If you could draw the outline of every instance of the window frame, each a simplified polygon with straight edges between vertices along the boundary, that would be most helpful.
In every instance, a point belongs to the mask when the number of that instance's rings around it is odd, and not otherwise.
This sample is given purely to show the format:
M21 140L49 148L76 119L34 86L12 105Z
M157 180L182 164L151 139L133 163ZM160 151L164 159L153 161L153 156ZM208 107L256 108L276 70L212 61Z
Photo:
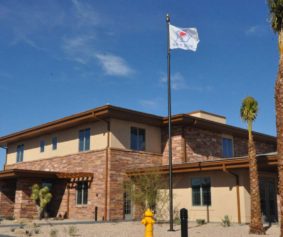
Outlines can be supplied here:
M79 181L78 183L77 181L76 192L76 205L79 206L84 206L88 205L88 182L86 181ZM77 201L81 200L80 201L80 202ZM86 194L86 198L85 196Z
M17 145L16 159L16 163L24 162L23 161L24 157L24 144L21 144Z
M79 142L79 152L89 151L90 150L91 136L91 130L90 128L86 128L84 129L80 129L79 132L79 138L78 136Z
M212 204L211 191L211 177L193 177L192 179L191 177L191 181L192 197L192 207L204 207L209 206L209 208ZM193 184L193 180L199 179L201 180L208 179L209 181L209 204L204 204L204 192L203 187L204 186L200 185L199 190L199 194L200 198L199 203L201 204L197 205L199 204L194 204L194 197ZM202 184L202 181L201 182Z
M225 158L233 158L234 156L234 140L232 136L227 135L223 135L221 139L222 151L222 157ZM225 138L227 140L231 140L231 156L227 155L224 154L225 151L224 146L224 142Z
M130 128L130 147L132 150L139 151L146 151L146 129L144 128L132 126ZM136 139L135 143L137 144L132 143L134 142L133 140L132 133L133 135L133 130L136 130ZM143 132L144 136L143 147L140 143L140 138L142 135ZM142 130L142 133L141 132Z

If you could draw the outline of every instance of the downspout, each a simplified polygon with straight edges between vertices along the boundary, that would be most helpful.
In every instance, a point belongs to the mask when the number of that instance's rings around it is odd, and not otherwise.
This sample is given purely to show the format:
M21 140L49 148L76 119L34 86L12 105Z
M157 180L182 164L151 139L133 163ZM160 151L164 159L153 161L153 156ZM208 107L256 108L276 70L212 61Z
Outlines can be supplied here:
M183 150L183 162L187 162L187 158L186 145L186 139L185 132L185 128L186 127L182 126L182 136Z
M107 220L108 220L108 171L109 155L110 139L110 121L105 121L107 124L107 139L106 156L105 173L105 200L104 215L104 219Z
M105 166L105 192L104 197L105 195L104 204L104 216L103 220L108 220L108 172L109 155L110 141L110 121L108 120L104 120L97 117L93 114L93 117L98 120L106 123L107 127L107 141L106 150L105 157L106 155Z
M240 201L240 197L239 182L239 175L230 171L227 170L225 165L223 165L223 171L235 177L236 184L236 188L237 202L237 210L238 220L238 224L241 224L241 214Z
M67 216L68 220L70 217L69 213L70 207L70 185L67 180Z

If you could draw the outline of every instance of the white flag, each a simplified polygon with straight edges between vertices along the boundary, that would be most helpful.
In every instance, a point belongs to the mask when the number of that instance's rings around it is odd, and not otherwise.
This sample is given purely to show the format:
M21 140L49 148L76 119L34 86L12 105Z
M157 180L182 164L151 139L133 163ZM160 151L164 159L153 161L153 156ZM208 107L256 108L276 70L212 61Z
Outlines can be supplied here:
M189 50L196 51L198 43L199 43L198 33L196 28L179 28L172 25L169 25L169 29L170 49L174 49L178 48L186 50Z

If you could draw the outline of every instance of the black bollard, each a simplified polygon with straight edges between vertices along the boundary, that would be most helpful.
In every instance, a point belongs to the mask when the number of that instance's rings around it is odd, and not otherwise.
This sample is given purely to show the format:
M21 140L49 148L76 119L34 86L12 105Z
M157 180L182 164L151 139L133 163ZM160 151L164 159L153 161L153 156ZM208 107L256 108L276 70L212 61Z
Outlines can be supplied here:
M183 208L180 210L180 214L181 228L181 237L188 237L188 213L187 209Z

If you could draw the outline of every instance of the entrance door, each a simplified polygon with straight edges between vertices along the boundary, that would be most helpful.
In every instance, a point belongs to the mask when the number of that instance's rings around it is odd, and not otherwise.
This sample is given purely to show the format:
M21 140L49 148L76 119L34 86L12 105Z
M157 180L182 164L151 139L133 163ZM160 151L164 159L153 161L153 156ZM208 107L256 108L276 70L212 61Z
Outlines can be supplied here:
M276 183L274 178L261 178L260 181L260 188L261 204L261 208L264 222L269 222L267 223L274 222L278 222L277 205L277 198L276 196L277 192L276 187Z
M130 196L126 191L124 194L124 219L127 220L131 220L132 218L132 203L130 197Z

